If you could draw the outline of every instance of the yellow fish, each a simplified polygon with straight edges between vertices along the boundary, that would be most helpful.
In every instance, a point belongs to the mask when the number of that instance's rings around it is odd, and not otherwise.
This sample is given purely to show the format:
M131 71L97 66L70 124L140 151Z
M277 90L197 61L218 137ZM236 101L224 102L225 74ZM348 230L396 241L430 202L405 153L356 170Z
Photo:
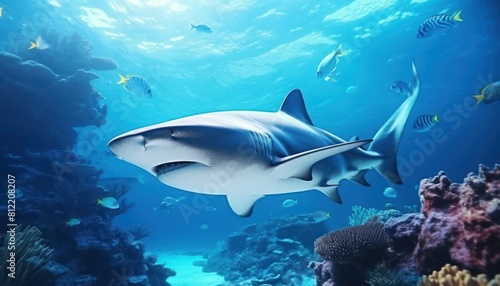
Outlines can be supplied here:
M38 39L34 42L29 43L31 44L29 48L28 49L30 50L35 48L40 50L44 50L50 47L49 46L40 36L36 38Z

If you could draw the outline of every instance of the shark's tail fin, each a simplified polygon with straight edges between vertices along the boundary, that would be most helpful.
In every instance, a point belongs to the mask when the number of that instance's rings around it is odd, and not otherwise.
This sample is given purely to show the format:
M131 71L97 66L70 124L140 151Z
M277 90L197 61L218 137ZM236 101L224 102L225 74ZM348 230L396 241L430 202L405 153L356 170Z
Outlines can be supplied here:
M388 180L396 184L401 184L402 180L398 171L396 159L396 154L410 113L418 96L420 87L420 83L416 68L412 61L412 69L413 77L411 85L412 93L389 119L379 130L374 137L373 141L368 150L378 153L381 157L380 163L373 167L384 177Z

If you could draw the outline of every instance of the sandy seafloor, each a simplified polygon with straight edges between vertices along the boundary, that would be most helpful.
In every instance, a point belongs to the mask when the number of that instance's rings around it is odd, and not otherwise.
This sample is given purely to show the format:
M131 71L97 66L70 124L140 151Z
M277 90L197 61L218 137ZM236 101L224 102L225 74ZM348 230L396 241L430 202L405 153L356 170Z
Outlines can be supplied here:
M157 263L165 263L165 266L170 268L176 272L176 276L169 277L167 281L169 283L173 286L200 286L198 285L214 286L219 285L224 283L224 277L216 274L217 273L207 273L202 271L202 267L193 265L193 262L199 260L204 260L203 256L199 255L193 255L183 254L177 251L164 251L162 252L154 252L158 257ZM304 279L302 285L305 286L312 286L317 285L313 277L303 277Z

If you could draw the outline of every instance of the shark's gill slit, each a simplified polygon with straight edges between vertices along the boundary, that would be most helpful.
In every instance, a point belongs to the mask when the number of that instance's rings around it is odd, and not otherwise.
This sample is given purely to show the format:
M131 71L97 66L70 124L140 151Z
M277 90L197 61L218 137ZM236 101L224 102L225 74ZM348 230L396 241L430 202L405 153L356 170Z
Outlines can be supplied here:
M194 164L194 162L184 161L180 161L176 162L171 162L165 163L155 166L152 170L157 176L165 173L180 169L181 168Z

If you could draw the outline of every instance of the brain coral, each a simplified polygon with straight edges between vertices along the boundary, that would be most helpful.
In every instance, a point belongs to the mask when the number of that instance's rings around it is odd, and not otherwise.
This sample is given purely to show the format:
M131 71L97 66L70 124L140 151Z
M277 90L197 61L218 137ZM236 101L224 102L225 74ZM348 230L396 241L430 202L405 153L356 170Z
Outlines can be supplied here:
M388 246L388 235L386 234L382 223L378 222L369 222L363 225L353 226L328 233L322 236L315 241L315 250L323 259L331 261L334 264L343 265L369 261L374 260L370 258L381 257Z

